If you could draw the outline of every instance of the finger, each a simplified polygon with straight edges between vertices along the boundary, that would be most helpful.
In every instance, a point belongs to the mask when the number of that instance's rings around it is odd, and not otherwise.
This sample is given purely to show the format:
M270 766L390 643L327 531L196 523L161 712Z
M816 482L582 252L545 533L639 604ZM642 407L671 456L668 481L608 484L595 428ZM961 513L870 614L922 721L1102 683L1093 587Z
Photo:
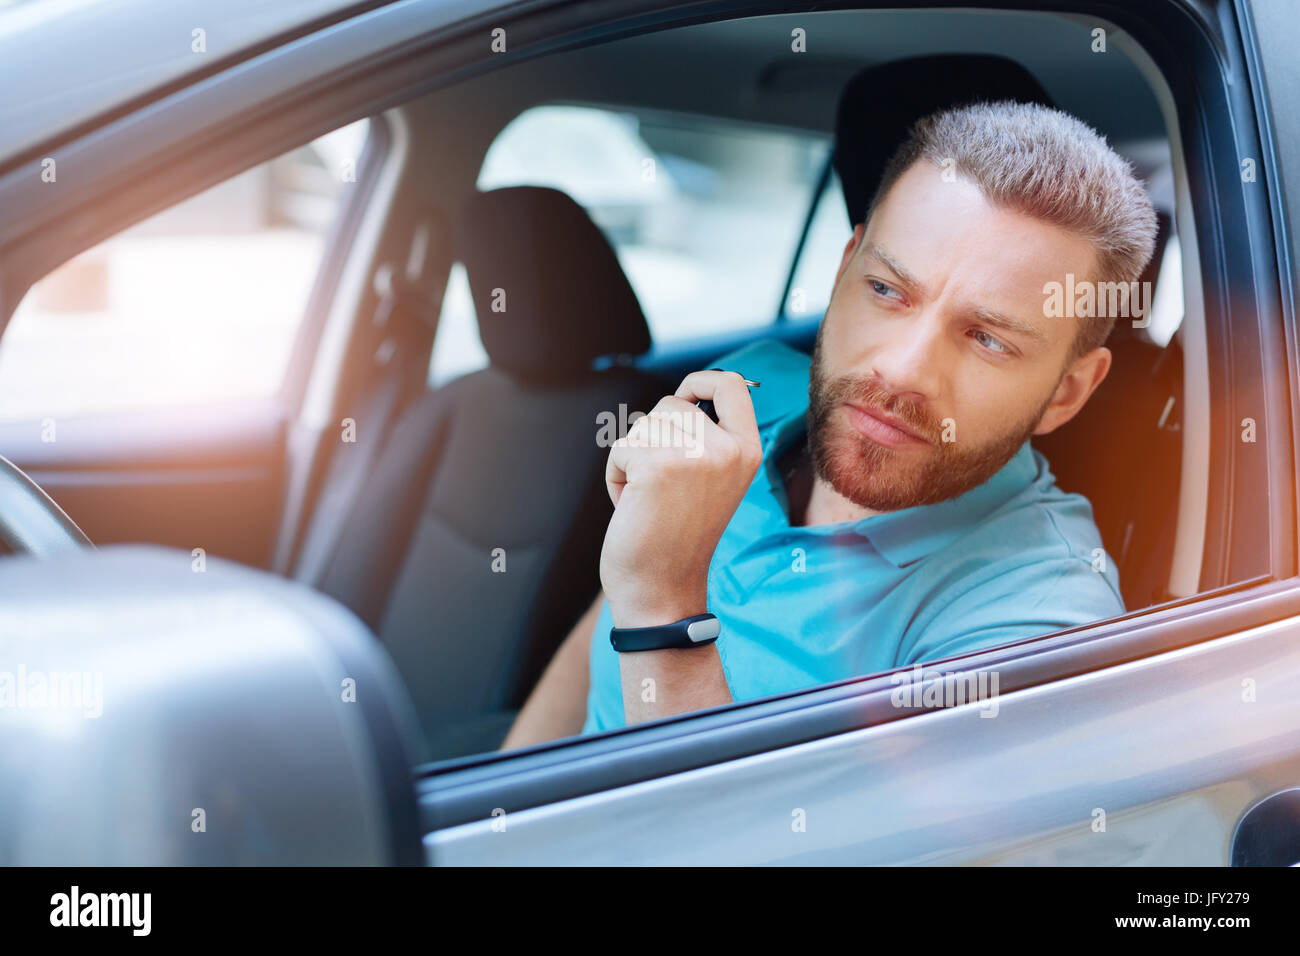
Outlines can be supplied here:
M699 400L712 400L720 427L734 435L757 438L756 418L751 396L742 376L738 372L708 370L693 372L685 377L675 393L677 397L692 403Z
M628 434L628 445L632 448L658 450L660 454L684 450L688 457L698 457L705 428L716 428L716 435L721 438L725 433L715 425L707 420L703 413L691 403L673 396L666 396L646 415L638 420Z
M662 398L649 415L655 420L656 430L652 430L652 437L665 446L686 449L689 457L697 457L707 434L711 431L719 438L725 433L721 426L694 403L674 395Z
M698 418L707 418L704 412L692 401L678 395L662 397L649 414L665 418L689 429L696 425Z
M607 459L605 475L607 490L616 508L623 492L631 480L631 473L639 456L648 454L680 453L691 459L700 455L699 429L705 417L692 405L674 397L666 397L650 414L640 417L629 430L627 435L612 444Z
M605 478L608 492L615 507L617 506L628 480L627 469L631 451L626 437L613 442L607 460Z

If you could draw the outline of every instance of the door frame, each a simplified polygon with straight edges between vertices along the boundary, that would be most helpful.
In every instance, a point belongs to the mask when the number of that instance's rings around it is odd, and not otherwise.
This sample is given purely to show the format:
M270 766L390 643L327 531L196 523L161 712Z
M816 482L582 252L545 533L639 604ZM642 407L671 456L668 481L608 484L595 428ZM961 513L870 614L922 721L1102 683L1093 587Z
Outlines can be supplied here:
M909 6L1045 10L1098 17L1123 27L1147 50L1173 92L1186 162L1195 191L1196 230L1210 349L1227 360L1211 378L1211 388L1229 397L1211 418L1214 447L1202 586L1214 591L1107 622L960 659L964 668L996 665L1026 689L1249 629L1300 612L1300 582L1296 582L1296 433L1287 342L1294 343L1295 289L1282 290L1277 271L1291 266L1288 248L1276 242L1274 186L1245 191L1226 175L1242 151L1263 152L1255 114L1262 91L1250 83L1233 4L1172 0L1134 12L1106 0L922 0ZM898 0L858 3L609 0L600 6L545 0L513 4L478 0L415 0L381 8L257 55L190 87L173 90L125 115L111 117L60 146L60 170L74 186L50 198L29 166L0 169L0 206L9 213L0 224L0 320L5 320L30 283L69 257L154 212L338 126L508 62L656 29L745 16L829 9L898 7ZM862 729L878 676L507 755L496 755L425 768L419 787L429 827L485 817L495 793L510 793L513 807L599 791L667 773L789 745L788 725L825 737ZM1260 500L1239 490L1258 481L1271 488L1262 522L1268 538L1268 573L1217 588L1255 563L1258 531ZM1286 426L1266 427L1265 461L1233 440L1243 411ZM511 57L491 58L485 37L497 26L509 27Z

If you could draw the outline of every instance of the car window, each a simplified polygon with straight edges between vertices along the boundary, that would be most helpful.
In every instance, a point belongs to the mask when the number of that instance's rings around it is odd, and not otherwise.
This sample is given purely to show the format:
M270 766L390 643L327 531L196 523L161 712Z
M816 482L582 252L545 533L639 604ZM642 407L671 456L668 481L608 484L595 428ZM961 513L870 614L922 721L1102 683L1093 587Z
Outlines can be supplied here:
M272 396L279 388L324 248L325 235L355 174L369 125L365 120L338 130L216 186L142 222L74 258L34 285L19 305L0 342L0 421L16 422Z
M846 208L840 178L832 171L820 195L793 273L790 289L782 304L783 314L789 318L822 314L828 305L835 275L845 247L853 231Z
M1104 383L1069 420L1058 415L1039 433L1051 383L1028 376L1003 393L1026 364L991 331L964 327L950 339L978 385L958 397L952 371L906 350L899 293L886 282L859 281L824 329L822 363L847 385L896 378L933 398L936 453L918 481L875 445L905 447L889 422L846 411L821 420L818 450L809 449L809 360L851 228L842 188L855 173L852 151L841 168L846 183L827 170L829 135L839 117L853 118L871 133L881 121L870 100L880 85L850 83L858 73L829 56L818 66L772 65L771 50L739 24L718 23L643 37L562 68L508 68L432 98L430 121L518 108L521 88L542 105L518 114L482 151L477 188L530 185L560 188L582 205L611 242L645 309L657 348L635 367L673 382L710 365L730 367L762 385L750 392L767 458L715 547L706 596L724 624L720 648L732 701L740 702L995 648L1134 613L1197 594L1207 541L1209 421L1207 335L1184 159L1156 94L1123 54L1085 58L1093 37L1077 23L1060 22L1050 40L1050 69L1033 47L1010 41L1005 52L1057 95L1069 141L1082 150L1096 129L1132 167L1157 216L1157 256L1146 275L1106 298L1075 260L1017 307L1027 315L1115 318L1109 359L1091 350L1084 370L1104 370ZM695 103L686 88L659 97L610 84L600 95L635 101L619 107L556 105L567 89L558 76L617 76L625 59L669 81L684 60L705 48L729 50L726 69L701 58L690 63L715 82ZM609 640L615 616L607 604L594 615L585 669L589 679L584 722L569 729L580 737L627 723L619 659ZM610 439L656 399L605 398L593 414L554 413L546 427L572 429L563 457L581 475L579 450L589 441L591 474L602 475ZM485 362L462 269L454 270L432 361L435 385ZM911 244L913 261L940 260L958 211L940 189L915 189L913 216L892 216L893 240ZM793 495L806 505L828 470L872 512L853 539L820 540L834 513L794 512ZM1001 511L997 532L973 512L965 518L984 535L943 538L923 513L950 516L1012 488L1043 506ZM902 141L897 130L846 140L870 172ZM597 567L581 571L565 555L559 593L600 583ZM959 247L996 264L1008 246L978 241ZM821 118L822 137L783 127L793 114ZM609 520L592 519L591 555L612 539ZM917 14L896 31L920 37L934 20ZM536 482L548 443L542 441L523 474ZM971 13L963 28L993 30L993 21ZM571 288L581 290L583 263L569 263ZM1070 77L1082 70L1089 82L1071 94ZM873 80L886 85L905 75L884 71ZM697 114L648 111L649 102ZM884 17L862 16L863 36ZM947 598L929 586L940 579L953 590ZM805 657L797 642L824 641ZM442 742L453 739L444 727L429 728ZM1143 209L1142 244L1153 238ZM831 646L852 654L835 663ZM817 387L834 395L834 378ZM961 457L970 470L948 469ZM1120 479L1141 471L1138 485Z
M547 186L562 190L582 205L611 242L645 313L654 341L658 344L768 324L774 318L814 190L830 151L826 135L730 123L703 116L617 111L586 106L546 105L526 110L502 130L486 153L477 184L482 190L519 185ZM464 271L457 267L450 279L429 376L434 385L485 364Z

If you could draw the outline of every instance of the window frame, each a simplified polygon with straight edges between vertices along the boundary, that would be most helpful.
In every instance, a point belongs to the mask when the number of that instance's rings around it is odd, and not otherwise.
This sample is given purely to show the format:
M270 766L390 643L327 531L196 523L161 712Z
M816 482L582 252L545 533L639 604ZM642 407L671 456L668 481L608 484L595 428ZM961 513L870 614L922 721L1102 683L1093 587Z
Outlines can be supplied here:
M1230 15L1209 29L1198 13L1174 1L1138 20L1102 3L1026 3L1026 8L1094 14L1126 30L1157 66L1174 97L1198 244L1208 350L1228 360L1211 364L1211 395L1256 370L1257 394L1246 402L1229 390L1233 406L1254 401L1276 421L1290 414L1290 376L1266 376L1257 361L1263 340L1279 341L1282 331L1268 324L1282 310L1272 293L1278 288L1266 190L1225 197L1214 188L1216 163L1235 155L1238 142L1258 142L1257 119L1248 84L1228 82L1228 73L1242 70L1236 25ZM580 737L570 737L519 750L454 759L416 768L424 831L481 820L492 805L521 810L906 718L917 712L893 706L891 676L901 669ZM1221 405L1213 410L1209 513L1218 518L1218 529L1207 526L1199 593L1112 619L942 661L926 662L926 670L967 672L997 669L1001 694L1034 687L1197 643L1300 612L1300 582L1295 577L1295 509L1292 495L1281 496L1282 523L1266 512L1270 527L1269 573L1251 575L1226 586L1213 583L1232 574L1231 525L1235 476L1261 470L1239 467L1232 453L1233 419ZM1290 487L1291 453L1280 459L1270 452L1263 465L1270 487ZM1233 330L1245 325L1254 340L1246 349L1234 348ZM968 0L957 7L993 10L1007 5ZM1295 439L1274 428L1274 444ZM1235 320L1225 305L1229 300L1240 305ZM781 12L794 12L804 5L783 3Z
M296 415L305 401L316 356L325 331L329 311L339 289L343 271L362 221L375 195L380 175L393 143L393 133L386 115L378 114L366 118L369 122L366 139L356 165L356 180L346 192L326 234L321 260L310 290L277 396L291 415Z
M653 30L714 20L828 9L899 8L898 0L824 4L810 0L608 0L600 6L545 0L515 6L496 0L413 0L385 6L241 62L189 88L170 89L60 141L60 170L77 172L76 187L50 196L17 160L0 168L0 322L36 276L137 220L328 130L511 62ZM1077 631L1050 634L999 667L1004 688L1039 685L1300 614L1300 580L1296 580L1297 427L1293 404L1296 289L1278 276L1291 273L1291 255L1270 212L1281 208L1274 181L1248 191L1225 187L1224 172L1237 170L1238 155L1263 155L1258 117L1267 118L1267 98L1243 51L1242 0L1167 0L1132 11L1107 0L913 0L916 8L1014 9L1085 15L1118 25L1146 50L1174 94L1184 154L1194 187L1193 203L1210 351L1227 359L1211 386L1251 383L1244 399L1232 391L1212 420L1216 455L1212 477L1208 552L1202 582L1231 573L1233 506L1260 507L1258 490L1233 481L1240 475L1266 476L1269 574ZM781 747L799 737L823 737L865 727L873 677L542 746L418 768L425 830L481 819L505 794L514 810ZM1247 461L1234 427L1239 406L1266 417L1263 461ZM513 52L509 58L487 59L484 38L496 27L508 28ZM968 668L989 662L967 657Z
M779 325L790 322L792 317L789 311L789 301L804 253L823 198L835 180L834 159L834 151L832 146L813 189L798 240L792 254L781 296L776 306L776 314L772 324ZM850 235L853 226L850 222Z

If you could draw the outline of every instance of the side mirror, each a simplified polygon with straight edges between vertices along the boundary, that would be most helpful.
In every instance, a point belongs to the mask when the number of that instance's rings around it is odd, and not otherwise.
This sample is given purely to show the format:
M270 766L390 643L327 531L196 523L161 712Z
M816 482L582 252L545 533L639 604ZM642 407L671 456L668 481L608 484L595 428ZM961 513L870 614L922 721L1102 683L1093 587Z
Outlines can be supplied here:
M186 553L140 545L62 552L47 558L0 558L0 823L0 863L15 865L419 865L424 863L412 769L422 749L410 699L386 653L356 617L329 598L282 578L215 559L201 563Z

